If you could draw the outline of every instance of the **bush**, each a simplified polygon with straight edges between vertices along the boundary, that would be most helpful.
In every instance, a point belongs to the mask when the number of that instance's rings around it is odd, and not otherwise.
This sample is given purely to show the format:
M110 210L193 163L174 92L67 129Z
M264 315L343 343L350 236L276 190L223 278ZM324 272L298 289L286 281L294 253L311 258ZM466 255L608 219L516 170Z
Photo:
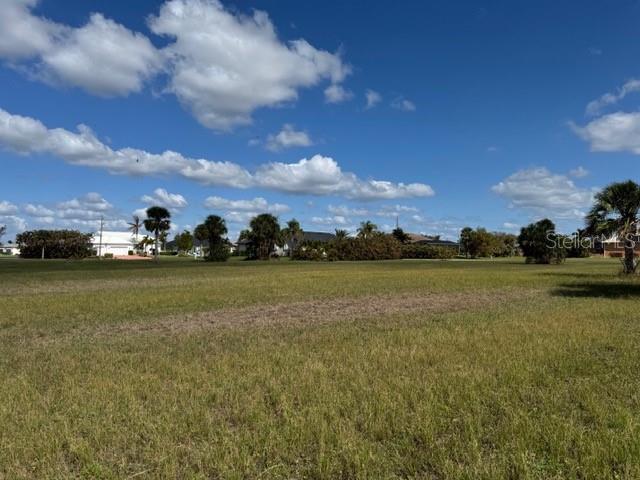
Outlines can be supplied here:
M397 259L401 258L401 245L395 238L390 235L379 233L374 233L366 238L348 238L330 241L325 243L319 242L302 242L292 253L292 259L317 261L322 260L337 261L355 261L378 260Z
M204 261L221 262L227 261L230 255L230 251L229 247L226 243L215 243L208 249L208 253Z
M115 256L111 253L105 253L103 256L104 259L113 259L114 257Z
M558 264L563 262L567 256L567 251L564 247L562 239L555 231L555 224L546 218L540 221L522 228L518 238L518 242L528 264Z
M17 242L20 246L20 256L23 258L41 258L44 247L44 257L48 259L56 259L85 258L91 255L91 234L85 234L78 231L68 230L37 230L33 231L26 231L20 234L16 238Z
M425 245L408 244L410 245L403 245L402 250L402 258L409 259L440 259L442 260L455 258L457 255L457 249L448 247Z

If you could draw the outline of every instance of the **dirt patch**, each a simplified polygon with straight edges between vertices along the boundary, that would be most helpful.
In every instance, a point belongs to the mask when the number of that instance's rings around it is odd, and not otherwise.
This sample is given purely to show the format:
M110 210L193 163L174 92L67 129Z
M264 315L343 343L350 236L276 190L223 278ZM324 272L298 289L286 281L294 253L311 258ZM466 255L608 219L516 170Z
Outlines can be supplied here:
M539 293L537 290L517 290L434 293L419 293L355 297L330 298L291 303L273 304L263 304L249 307L220 309L213 311L174 315L156 320L107 325L94 328L80 335L112 336L132 334L168 334L191 333L214 328L226 328L277 325L300 325L321 324L349 320L367 319L398 314L429 314L446 313L481 309L499 305L510 301L525 300Z

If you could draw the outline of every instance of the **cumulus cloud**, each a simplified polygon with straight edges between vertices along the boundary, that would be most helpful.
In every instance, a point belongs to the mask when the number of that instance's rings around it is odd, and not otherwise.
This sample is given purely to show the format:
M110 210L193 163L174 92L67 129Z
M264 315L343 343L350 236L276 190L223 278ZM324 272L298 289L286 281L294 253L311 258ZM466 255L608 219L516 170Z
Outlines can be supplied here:
M599 98L590 102L589 103L586 108L586 114L592 116L598 115L602 110L608 106L614 105L624 99L628 94L640 91L640 80L636 79L632 79L627 82L615 92L609 92L604 94Z
M296 99L300 88L313 86L324 80L329 80L336 86L350 73L350 69L337 54L317 49L302 38L284 44L278 37L274 26L266 12L255 10L251 16L230 13L218 0L170 0L163 5L158 15L150 18L149 25L154 33L176 40L165 49L170 59L171 78L169 88L204 126L218 130L228 130L234 126L251 123L251 113L258 108L279 105Z
M59 41L54 43L42 56L42 73L53 81L80 87L93 94L104 96L121 96L140 91L145 81L159 70L162 65L162 57L146 36L131 31L100 14L93 14L86 25L77 29L73 29Z
M389 199L405 197L423 197L435 195L433 189L428 185L417 183L408 184L374 180L362 180L352 173L342 171L337 162L332 158L319 155L315 155L309 159L303 159L296 163L289 164L277 162L267 164L259 167L255 175L258 185L291 193L304 193L316 195L334 195L352 199L368 200L379 199Z
M381 94L373 90L369 89L368 88L365 92L366 103L365 108L365 109L369 109L373 108L379 103L383 100Z
M68 29L46 19L33 16L30 11L38 2L38 0L3 0L0 12L0 56L13 61L37 56L49 50L56 41L66 33Z
M168 73L168 84L163 91L175 94L180 103L205 127L223 131L250 123L252 112L261 107L272 107L297 100L299 89L313 87L324 81L330 82L328 98L346 97L348 93L340 84L350 73L351 69L338 54L316 48L303 39L284 42L279 39L274 26L266 13L257 10L248 16L229 11L217 0L169 0L162 5L158 14L150 17L147 23L154 34L170 39L163 49L156 48L145 35L132 31L99 13L92 14L87 24L78 28L56 23L32 14L38 0L4 0L0 14L0 57L19 64L47 82L75 86L100 96L119 96L140 91L146 82L160 72Z
M610 152L621 151L628 151L636 154L640 154L640 112L627 113L623 112L617 112L596 118L584 126L579 126L573 123L569 123L572 130L581 138L589 143L592 151Z
M21 217L14 215L0 215L0 225L4 225L6 227L9 234L14 234L22 232L27 229L28 225L25 219Z
M273 152L277 152L286 149L296 147L305 147L313 145L313 142L307 132L303 131L296 131L293 125L289 124L285 124L280 132L274 135L268 135L265 148Z
M18 207L10 202L6 201L0 201L0 215L9 215L17 213L18 209Z
M402 97L398 97L392 101L391 106L396 109L402 111L408 112L412 112L416 110L416 106L413 102Z
M238 188L261 187L283 192L302 194L342 196L346 198L365 200L417 197L426 197L434 195L433 189L428 185L420 183L405 184L373 179L363 180L353 173L343 171L334 159L318 155L292 163L277 162L260 165L253 174L236 163L189 158L171 150L156 154L133 148L114 150L100 141L88 126L80 125L76 133L61 128L49 129L39 121L29 117L14 115L0 109L0 146L25 154L49 154L62 159L70 164L105 169L113 174L142 175L167 175L178 176L204 184Z
M143 34L133 32L98 13L91 15L87 24L79 28L72 28L33 15L31 9L37 4L37 0L9 0L0 11L0 56L12 61L36 59L28 68L38 77L48 82L79 87L91 93L103 96L118 96L140 91L145 80L157 72L162 66L162 55Z
M217 210L239 211L260 212L281 213L289 211L290 207L288 205L277 203L269 203L266 199L259 197L249 200L233 200L227 199L217 196L210 196L204 202L205 207Z
M328 87L324 90L325 102L335 104L344 102L353 98L353 93L342 86L337 84L333 84Z
M188 202L181 194L173 193L169 193L166 189L160 188L154 190L153 195L145 195L141 197L141 201L149 205L164 207L170 209L181 209L188 206Z
M510 208L517 208L527 210L539 215L549 216L561 219L582 218L585 214L584 210L592 204L594 191L577 187L567 175L555 174L544 168L533 168L516 172L491 188L493 192L507 199L510 203Z

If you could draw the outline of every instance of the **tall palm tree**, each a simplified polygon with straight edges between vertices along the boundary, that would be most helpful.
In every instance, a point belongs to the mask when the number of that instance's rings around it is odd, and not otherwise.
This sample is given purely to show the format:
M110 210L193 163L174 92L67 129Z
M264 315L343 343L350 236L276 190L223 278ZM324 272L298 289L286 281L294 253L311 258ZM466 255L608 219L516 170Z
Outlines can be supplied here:
M596 195L594 204L587 217L587 230L589 234L606 236L617 235L619 241L624 242L624 251L623 270L625 274L635 273L637 266L634 253L635 244L638 239L638 213L640 209L640 185L630 180L625 182L615 183L609 185Z
M0 238L6 233L6 229L7 230L5 225L0 225ZM1 245L1 241L0 243Z
M154 257L157 261L159 257L159 242L160 234L169 230L171 225L170 221L171 215L169 211L166 208L157 206L152 206L146 210L147 217L144 221L144 226L147 231L154 234Z
M284 239L289 248L289 256L291 253L297 246L299 242L303 240L304 234L299 222L295 218L287 222L287 226L282 230L283 239Z
M214 261L223 261L227 259L229 250L227 245L227 241L224 237L227 233L227 229L225 220L219 216L215 215L209 215L202 224L198 225L194 231L196 238L202 242L206 240L209 248L207 258L207 260Z
M264 260L268 260L275 246L279 242L281 235L280 226L276 217L271 214L260 214L252 219L250 223L250 232L249 237L254 255L257 259Z
M141 229L143 225L141 220L139 216L137 215L133 215L132 220L133 221L128 223L129 227L129 231L134 235L136 244L138 243L138 236Z
M344 239L348 238L349 234L350 233L346 230L342 229L335 229L335 239L338 241L344 240Z
M358 229L358 236L364 239L370 238L372 234L377 231L378 226L370 221L363 221L365 222L361 222L360 226Z

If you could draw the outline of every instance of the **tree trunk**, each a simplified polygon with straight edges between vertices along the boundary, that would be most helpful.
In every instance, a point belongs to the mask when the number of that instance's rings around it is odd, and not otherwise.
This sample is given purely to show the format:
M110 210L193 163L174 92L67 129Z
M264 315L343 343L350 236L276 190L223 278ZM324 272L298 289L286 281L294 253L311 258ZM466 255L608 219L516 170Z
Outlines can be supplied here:
M155 233L155 243L154 258L157 262L159 258L159 253L158 249L159 245L158 241L159 239L159 233L157 230Z
M635 273L636 268L634 254L635 254L634 249L634 241L630 239L626 239L624 249L624 263L623 261L624 269L624 274L631 274Z

